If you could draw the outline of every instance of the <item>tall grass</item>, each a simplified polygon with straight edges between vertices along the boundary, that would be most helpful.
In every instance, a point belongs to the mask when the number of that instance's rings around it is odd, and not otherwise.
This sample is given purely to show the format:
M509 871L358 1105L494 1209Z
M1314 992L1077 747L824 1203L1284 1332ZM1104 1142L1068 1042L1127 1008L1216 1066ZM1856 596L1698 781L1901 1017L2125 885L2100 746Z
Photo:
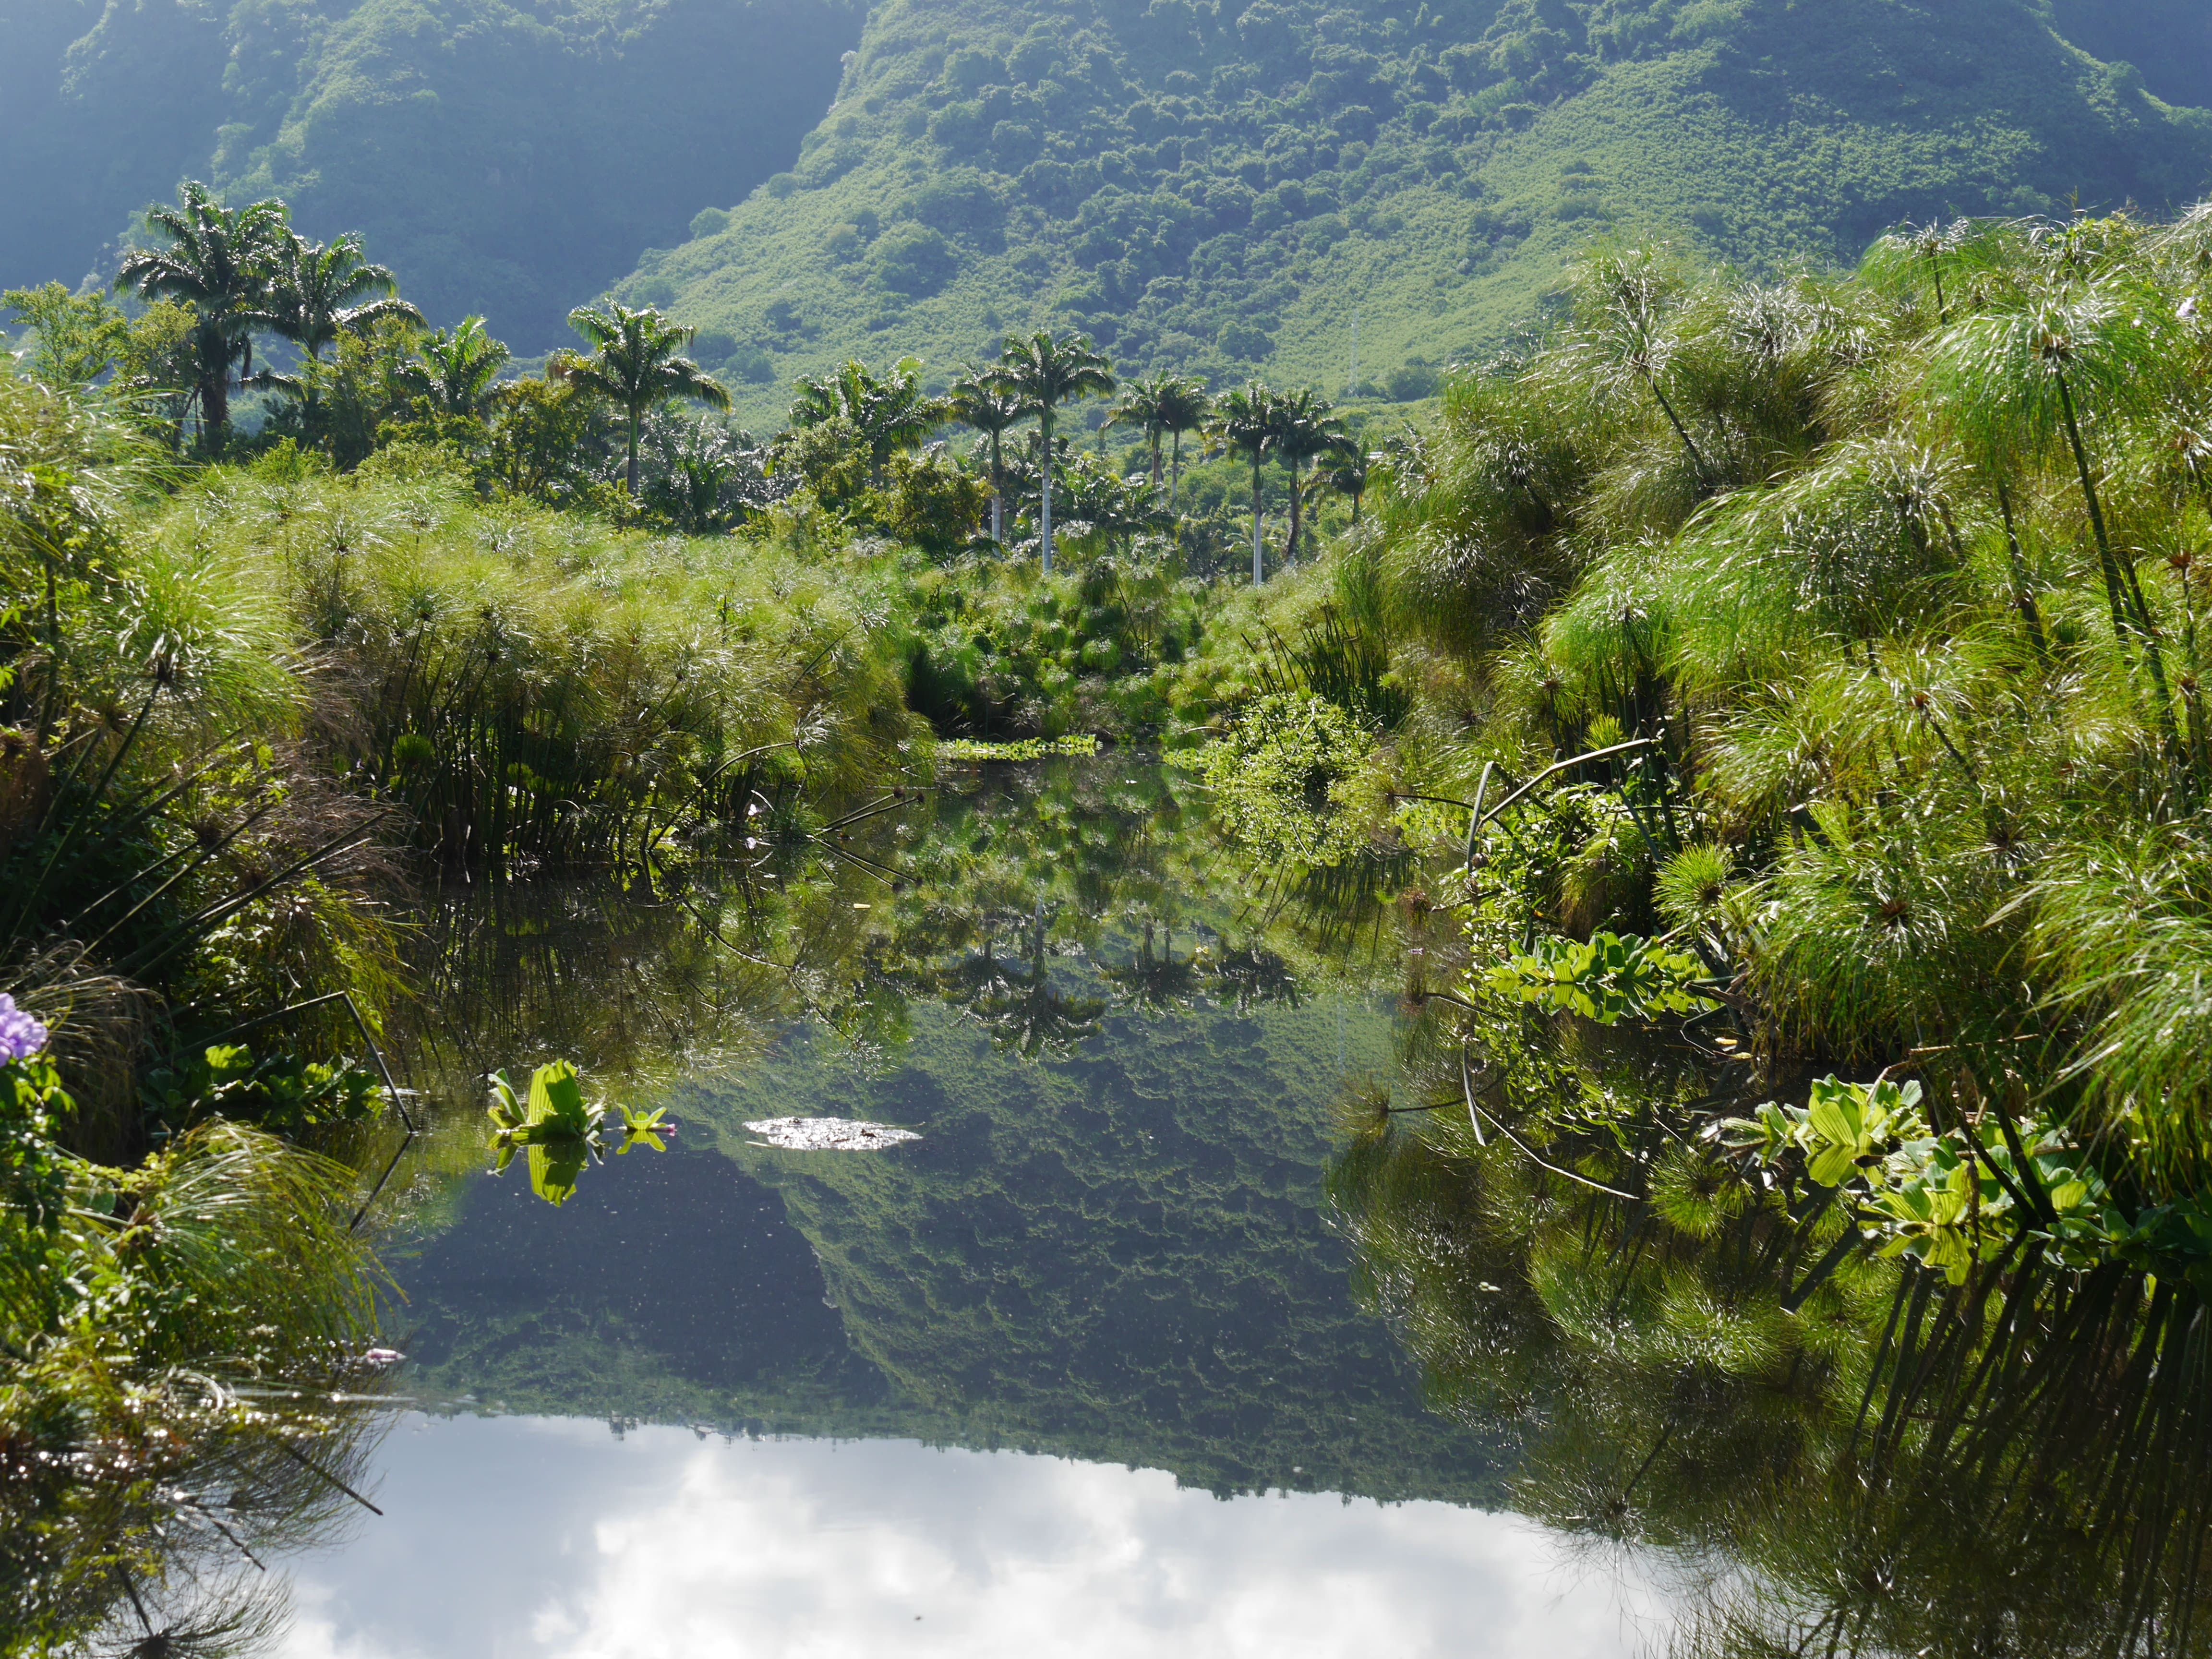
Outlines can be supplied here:
M1427 793L1466 797L1486 761L1522 775L1612 740L1643 738L1659 757L1623 803L1667 828L1661 842L1714 848L1733 873L1697 924L1756 1050L1774 1061L1838 1061L2037 1102L2062 1116L2147 1201L2201 1185L2212 1100L2197 1040L2207 928L2199 822L2212 801L2212 743L2202 694L2211 423L2202 389L2212 368L2202 212L2167 227L2128 217L1949 227L1887 240L1858 273L1756 283L1644 252L1601 252L1579 270L1553 328L1526 356L1464 378L1425 443L1398 446L1379 511L1379 564L1401 657L1429 662L1401 761ZM1649 905L1629 892L1608 913L1626 919Z
M447 866L481 868L635 860L660 851L741 837L756 797L836 790L890 769L913 737L889 640L898 605L885 579L757 543L652 536L524 505L480 506L460 483L439 479L272 478L224 472L183 494L153 526L158 540L203 538L269 571L313 665L321 744L347 787L404 809L413 841Z

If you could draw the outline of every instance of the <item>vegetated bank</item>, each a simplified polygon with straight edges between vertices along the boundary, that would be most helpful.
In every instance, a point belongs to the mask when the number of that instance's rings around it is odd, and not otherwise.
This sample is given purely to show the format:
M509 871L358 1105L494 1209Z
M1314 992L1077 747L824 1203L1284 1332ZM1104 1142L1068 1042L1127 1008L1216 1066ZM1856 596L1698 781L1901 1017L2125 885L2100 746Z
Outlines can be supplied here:
M2212 1281L2202 964L2212 932L2205 834L2212 771L2204 685L2212 212L1958 223L1886 237L1855 275L1753 283L1644 249L1604 252L1579 268L1560 321L1524 355L1452 384L1437 428L1395 458L1369 524L1332 555L1337 602L1380 617L1407 705L1394 726L1315 687L1254 727L1219 781L1291 779L1244 804L1255 835L1311 838L1307 857L1342 860L1323 838L1346 804L1395 797L1395 827L1460 866L1444 888L1404 895L1417 1027L1389 1086L1352 1093L1339 1194L1365 1249L1371 1293L1425 1359L1439 1401L1488 1421L1520 1413L1540 1444L1534 1499L1588 1526L1742 1552L1747 1572L1684 1639L1802 1645L1826 1628L1916 1648L1912 1607L1963 1605L1935 1585L2048 1574L1990 1604L2041 1629L2094 1628L2120 1645L2189 1621L2212 1453L2201 1328ZM1759 1420L1803 1423L1750 1488L1713 1479ZM1879 1595L1829 1571L1855 1553L1885 1562ZM1817 1547L1786 1517L1820 1515Z

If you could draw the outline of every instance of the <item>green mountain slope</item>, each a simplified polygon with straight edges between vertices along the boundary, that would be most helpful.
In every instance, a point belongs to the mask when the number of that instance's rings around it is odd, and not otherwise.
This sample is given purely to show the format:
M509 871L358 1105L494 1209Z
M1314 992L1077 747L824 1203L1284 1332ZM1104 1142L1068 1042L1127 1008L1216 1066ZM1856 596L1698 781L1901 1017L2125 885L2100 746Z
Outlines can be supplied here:
M1125 363L1344 383L1358 315L1363 378L1494 345L1529 319L1566 258L1595 234L1675 234L1748 265L1848 258L1897 219L1952 212L2020 213L2131 199L2160 209L2195 197L2212 179L2212 114L2163 103L2133 69L2098 61L2063 37L2045 0L1398 0L1351 9L1310 0L1201 5L1194 0L894 0L874 7L832 112L805 139L797 168L769 181L690 243L644 260L621 291L666 304L708 330L702 352L750 381L740 406L757 422L779 416L787 380L847 356L924 355L939 375L1015 327L1074 325L1091 331ZM2146 49L2136 0L2068 0L2069 25ZM2191 75L2183 52L2160 71L2169 92Z
M103 12L72 0L0 0L0 284L78 277L148 201L169 198L183 176L209 178L230 196L283 195L304 233L321 238L356 228L434 321L481 310L519 349L540 349L562 337L564 312L629 268L648 245L679 240L700 204L742 193L784 164L834 92L840 57L860 34L857 0L110 0Z

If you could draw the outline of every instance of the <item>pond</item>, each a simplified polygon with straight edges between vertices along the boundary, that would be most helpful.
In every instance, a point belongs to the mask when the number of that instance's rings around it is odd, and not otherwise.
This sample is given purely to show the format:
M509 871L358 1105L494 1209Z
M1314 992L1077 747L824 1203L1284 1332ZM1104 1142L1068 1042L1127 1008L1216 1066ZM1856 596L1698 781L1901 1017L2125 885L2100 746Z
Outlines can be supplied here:
M1457 946L1410 862L1304 873L1255 866L1207 832L1200 790L1171 768L1110 756L949 770L938 788L856 803L849 824L708 883L525 884L447 894L424 914L425 1016L398 1049L427 1132L397 1146L372 1212L400 1291L394 1398L351 1470L365 1504L282 1564L291 1600L264 1650L289 1655L1465 1654L2191 1652L2208 1471L2202 1321L2131 1280L2023 1268L2009 1298L1963 1299L1930 1273L1827 1279L1777 1226L1656 1161L1651 1193L1627 1201L1481 1127L1424 986ZM592 1092L673 1122L665 1152L635 1145L545 1192L523 1159L493 1175L477 1079L568 1059ZM1728 1056L1610 1036L1599 1058L1664 1127L1667 1102L1730 1085ZM854 1121L909 1132L874 1151L778 1145L785 1119Z

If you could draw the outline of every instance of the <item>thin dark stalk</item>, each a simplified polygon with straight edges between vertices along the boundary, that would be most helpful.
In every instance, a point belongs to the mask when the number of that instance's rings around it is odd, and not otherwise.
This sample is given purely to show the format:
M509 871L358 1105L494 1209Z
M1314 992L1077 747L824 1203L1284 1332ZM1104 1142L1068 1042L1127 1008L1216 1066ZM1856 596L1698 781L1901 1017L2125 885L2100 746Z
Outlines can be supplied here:
M91 808L100 799L142 731L162 686L158 679L122 740L110 757L94 788L86 811L76 816L56 842L38 877L21 892L11 920L19 924L53 872L64 852L72 845L94 817ZM57 789L54 799L58 806L63 792ZM73 766L70 782L74 781L76 769Z
M356 829L334 838L232 898L209 907L179 925L157 951L150 946L118 964L118 971L128 976L143 976L209 929L257 898L365 838L386 813L380 812Z
M1551 1164L1520 1139L1512 1129L1494 1114L1484 1112L1469 1096L1470 1112L1478 1112L1492 1124L1507 1140L1540 1168L1550 1173L1604 1194L1635 1202L1639 1200L1638 1194L1606 1185L1575 1172Z
M394 1170L417 1133L410 1122L400 1143L380 1177L351 1219L348 1231L349 1234L357 1231L369 1210L381 1193Z
M88 943L87 951L94 950L136 919L180 883L218 857L238 838L275 810L279 803L274 799L264 803L227 833L213 846L201 849L199 854L156 886L128 911Z
M1705 459L1662 389L1655 374L1646 368L1643 375L1647 386L1687 452L1698 475L1701 485L1711 480L1711 473Z
M278 1438L276 1442L278 1448L296 1462L373 1513L381 1517L385 1512L346 1483L323 1468L287 1442Z
M2100 501L2093 478L2068 381L2062 368L2054 376L2060 397L2063 418L2093 527L2117 634L2124 637L2127 629L2122 624L2123 601L2130 611L2159 703L2160 724L2171 741L2175 737L2171 701L2150 610L2133 572L2118 558L2112 544Z
M1783 1312L1794 1314L1857 1247L1860 1242L1854 1219L1847 1218L1844 1230L1826 1254L1808 1272L1802 1281L1785 1296L1781 1304Z
M1996 488L2004 530L2015 601L2033 646L2039 659L2048 655L2048 645L2038 605L2030 586L2023 551L2019 539L2008 485L2002 475L1996 479Z
M1585 753L1553 763L1501 800L1496 806L1479 815L1470 830L1470 840L1474 828L1498 816L1557 773L1583 763L1652 745L1657 739L1644 737Z

